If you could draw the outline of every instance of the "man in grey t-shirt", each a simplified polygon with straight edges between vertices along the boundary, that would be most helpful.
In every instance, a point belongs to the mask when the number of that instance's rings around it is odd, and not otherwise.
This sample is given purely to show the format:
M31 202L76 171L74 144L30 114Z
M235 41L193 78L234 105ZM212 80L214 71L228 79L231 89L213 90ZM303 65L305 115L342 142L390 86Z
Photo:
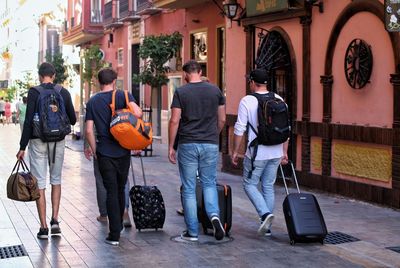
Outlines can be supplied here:
M217 165L219 152L218 150L219 134L223 127L225 122L225 99L220 89L212 84L201 81L201 67L196 61L191 60L184 64L183 68L185 79L188 83L175 91L171 107L171 118L169 122L169 161L174 164L178 161L181 180L183 185L182 192L185 221L188 229L182 233L181 238L188 241L198 241L198 226L196 196L195 190L196 186L196 173L198 171L203 190L205 209L214 229L214 235L217 240L223 239L225 232L219 218L219 209L216 185ZM178 136L178 159L176 157L176 152L173 146L177 134Z

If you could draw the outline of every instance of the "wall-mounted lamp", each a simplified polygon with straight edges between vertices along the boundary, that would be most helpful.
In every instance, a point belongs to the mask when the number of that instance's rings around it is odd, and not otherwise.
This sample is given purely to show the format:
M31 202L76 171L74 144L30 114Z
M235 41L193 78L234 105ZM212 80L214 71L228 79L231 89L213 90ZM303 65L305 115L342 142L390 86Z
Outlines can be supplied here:
M218 4L216 0L213 0L213 1L221 11L221 15L225 16L232 21L237 21L239 26L240 25L240 21L244 15L245 11L237 1L238 0L228 0L223 2L223 7L222 7Z
M321 13L325 12L324 11L324 4L322 0L306 0L306 2L312 6L318 6L320 14Z

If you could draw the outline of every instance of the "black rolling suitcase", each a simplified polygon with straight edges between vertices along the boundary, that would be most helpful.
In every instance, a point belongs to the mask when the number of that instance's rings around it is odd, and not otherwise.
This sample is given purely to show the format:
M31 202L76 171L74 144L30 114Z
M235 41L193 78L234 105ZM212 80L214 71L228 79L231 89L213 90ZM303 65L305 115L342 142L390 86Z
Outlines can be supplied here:
M229 233L232 226L232 193L230 185L225 185L217 184L217 191L219 204L220 214L220 220L224 228L226 236L229 236ZM196 189L196 194L198 210L198 219L202 226L204 234L208 234L208 230L213 229L212 224L206 213L201 184Z
M164 201L161 193L157 186L147 186L143 164L142 158L138 157L140 158L143 177L144 182L144 186L136 185L135 178L131 159L131 168L134 186L131 189L129 193L130 198L132 207L134 223L137 230L148 229L155 229L157 230L163 228L164 223L166 214Z
M217 191L219 203L220 215L220 220L224 228L226 236L228 236L232 225L232 196L231 187L228 185L223 185L217 184ZM202 189L201 182L197 176L196 186L196 190L197 210L198 221L201 223L204 234L208 234L210 229L213 229L211 222L207 215L205 208ZM182 206L183 206L182 191L182 185L180 188Z
M287 195L283 203L283 210L291 245L293 245L297 242L319 242L323 244L324 239L327 234L327 228L320 208L317 200L314 195L306 193L301 193L298 184L294 167L292 162L290 162L294 181L297 188L298 193L289 193L285 177L282 166L279 166L282 176Z

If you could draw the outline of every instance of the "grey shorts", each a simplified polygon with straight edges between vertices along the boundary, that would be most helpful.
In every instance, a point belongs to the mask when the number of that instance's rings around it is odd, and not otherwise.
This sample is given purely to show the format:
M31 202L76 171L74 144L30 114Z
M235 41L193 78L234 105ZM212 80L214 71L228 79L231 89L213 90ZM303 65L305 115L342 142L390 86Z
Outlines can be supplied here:
M55 185L61 185L61 177L62 169L64 158L65 144L65 140L60 141L56 143L56 147L54 163L53 162L53 154L55 142L51 142L47 143L43 142L39 139L31 139L29 142L29 150L30 170L33 175L37 178L38 182L38 189L45 189L46 187L47 168L49 164L49 155L50 157L50 164L49 168L50 174L50 184Z

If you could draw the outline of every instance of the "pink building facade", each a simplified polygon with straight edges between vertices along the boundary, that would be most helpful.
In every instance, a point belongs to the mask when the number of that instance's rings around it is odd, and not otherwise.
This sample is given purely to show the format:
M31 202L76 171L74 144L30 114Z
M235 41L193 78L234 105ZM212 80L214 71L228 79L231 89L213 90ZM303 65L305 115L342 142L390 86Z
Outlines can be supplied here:
M137 99L153 107L153 124L156 136L163 143L167 142L169 110L174 90L184 83L181 69L182 63L193 58L201 63L204 75L223 90L227 101L227 124L221 135L222 169L227 172L241 173L241 166L231 166L230 159L233 143L233 128L236 121L238 104L241 98L250 92L244 76L256 67L264 68L270 77L269 88L284 97L289 107L292 126L289 155L295 165L298 176L302 185L394 207L400 207L400 93L400 46L399 33L391 33L385 30L385 9L383 0L340 0L334 1L294 0L239 0L219 1L195 0L189 1L179 0L127 1L107 0L89 1L69 0L67 27L64 42L77 45L84 48L93 44L100 44L105 60L118 71L118 87L132 91ZM184 36L181 55L167 63L170 69L169 82L161 91L133 84L131 80L132 73L138 73L140 62L136 54L141 38L147 35L171 34L177 30ZM234 22L221 15L221 6L228 3L239 3L241 7ZM75 19L81 14L79 28ZM96 16L99 12L102 16L101 24Z
M240 168L234 167L229 163L233 142L233 127L236 120L237 109L240 99L249 92L243 75L255 66L265 68L270 75L269 88L284 97L289 106L292 120L292 136L290 142L289 156L295 164L302 185L319 188L324 190L395 207L400 207L400 194L399 137L398 133L400 112L399 108L399 34L386 32L384 22L384 2L376 0L365 0L353 1L342 0L338 1L241 1L242 7L246 6L247 16L241 20L241 27L234 23L226 31L226 52L227 138L223 147L223 170L241 173ZM320 8L316 5L323 2L323 6Z

